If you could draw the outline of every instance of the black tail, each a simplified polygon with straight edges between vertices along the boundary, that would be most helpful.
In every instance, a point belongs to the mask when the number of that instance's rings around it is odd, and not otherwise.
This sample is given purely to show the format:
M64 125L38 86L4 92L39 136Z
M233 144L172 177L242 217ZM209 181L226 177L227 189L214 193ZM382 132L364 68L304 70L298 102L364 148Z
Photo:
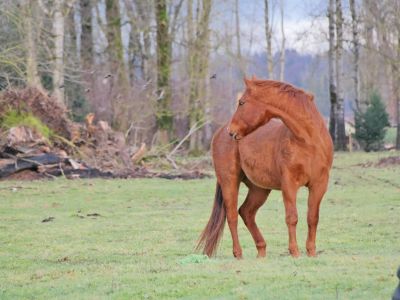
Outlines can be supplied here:
M203 253L210 257L214 255L216 251L223 232L224 227L226 218L226 210L223 201L222 191L220 186L217 182L214 204L210 218L205 228L201 234L199 240L196 250L203 248Z

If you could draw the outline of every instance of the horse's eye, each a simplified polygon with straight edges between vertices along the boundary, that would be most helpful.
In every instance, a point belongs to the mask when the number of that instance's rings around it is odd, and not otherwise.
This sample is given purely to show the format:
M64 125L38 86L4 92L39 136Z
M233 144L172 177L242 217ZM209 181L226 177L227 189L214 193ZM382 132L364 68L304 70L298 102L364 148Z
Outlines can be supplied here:
M239 102L239 106L244 105L246 103L244 101L240 100Z

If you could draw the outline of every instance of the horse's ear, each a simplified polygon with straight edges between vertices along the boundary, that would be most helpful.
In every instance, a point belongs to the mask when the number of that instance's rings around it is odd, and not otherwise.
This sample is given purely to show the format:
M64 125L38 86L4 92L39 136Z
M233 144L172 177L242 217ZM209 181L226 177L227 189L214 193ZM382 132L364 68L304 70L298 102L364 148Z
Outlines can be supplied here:
M252 78L253 82L254 81L258 79L256 77L253 73Z

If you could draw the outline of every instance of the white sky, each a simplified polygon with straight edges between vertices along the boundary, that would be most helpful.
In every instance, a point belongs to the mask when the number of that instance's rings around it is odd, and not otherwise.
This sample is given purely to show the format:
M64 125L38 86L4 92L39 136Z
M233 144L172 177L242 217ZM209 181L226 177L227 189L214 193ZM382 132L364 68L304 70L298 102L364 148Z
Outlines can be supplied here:
M327 0L284 0L284 24L286 40L286 48L291 48L303 53L315 54L327 50L328 47L326 35L327 29L326 4ZM243 43L242 47L253 52L259 52L264 51L266 46L265 35L264 6L264 0L240 0L240 15L241 31ZM281 40L280 15L280 0L271 0L270 11L273 9L273 36L274 52L280 48ZM253 42L250 50L248 41L253 37Z

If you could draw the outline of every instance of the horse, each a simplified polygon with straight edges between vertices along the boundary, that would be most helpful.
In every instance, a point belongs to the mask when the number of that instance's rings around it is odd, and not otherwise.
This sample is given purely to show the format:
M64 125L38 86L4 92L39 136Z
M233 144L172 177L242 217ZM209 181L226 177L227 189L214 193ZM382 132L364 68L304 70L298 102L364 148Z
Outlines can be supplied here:
M265 202L272 189L282 192L289 238L288 249L291 256L296 257L300 256L296 236L296 227L298 220L296 197L299 187L306 186L309 192L307 217L308 233L306 244L307 256L316 257L316 236L320 204L327 189L330 171L333 160L333 143L324 121L315 104L313 95L284 82L269 80L245 79L246 90L238 102L237 108L230 122L216 132L211 143L212 155L217 181L214 203L210 218L199 239L197 249L203 249L203 253L210 257L215 254L223 231L225 220L227 220L233 243L233 255L238 259L242 258L242 251L237 233L238 217L240 215L253 238L257 249L257 257L266 257L266 243L255 221L256 212ZM248 188L248 193L244 202L238 210L238 190L242 181Z

